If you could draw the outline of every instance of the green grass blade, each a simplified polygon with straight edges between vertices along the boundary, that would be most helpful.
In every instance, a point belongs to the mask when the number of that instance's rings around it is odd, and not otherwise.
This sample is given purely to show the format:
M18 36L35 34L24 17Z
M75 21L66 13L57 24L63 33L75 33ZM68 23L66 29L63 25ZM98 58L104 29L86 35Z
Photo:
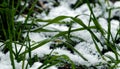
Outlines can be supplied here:
M66 55L61 55L57 56L55 55L53 56L48 60L43 63L43 65L42 65L37 69L42 69L40 68L46 69L51 66L56 65L58 63L64 63L64 61L67 61L71 63L72 67L72 69L75 69L75 66L72 60Z
M72 18L74 17L70 18L73 20L84 28L89 31L90 34L94 37L96 41L100 42L101 46L102 44L102 43L98 38L92 31L92 30L83 23L80 19L76 18Z
M68 48L69 48L76 52L80 57L86 61L89 61L79 52L70 44L66 42L64 42Z
M32 51L38 48L47 43L51 41L51 39L47 39L40 41L36 46L32 47L31 46L31 51ZM22 55L29 52L29 50L26 50L19 55Z
M99 47L94 38L92 38L93 41L97 50L97 51L104 60L107 60L102 56L103 54L101 52Z
M69 16L59 16L51 20L40 20L40 22L44 21L47 22L48 22L48 23L39 28L35 29L36 30L40 30L44 28L43 27L47 26L54 23L60 23L58 22L67 18L69 18ZM39 21L39 20L38 19L38 21ZM34 30L33 30L33 31L34 31Z
M116 59L115 61L115 57L114 59L113 57L109 55L105 55L105 57L109 58L111 62L111 63L115 63Z
M95 16L91 6L90 7L90 3L89 0L86 0L88 7L90 11L93 16L93 18L91 17L97 29L97 31L98 29L103 36L105 34L103 29L99 23L96 17Z

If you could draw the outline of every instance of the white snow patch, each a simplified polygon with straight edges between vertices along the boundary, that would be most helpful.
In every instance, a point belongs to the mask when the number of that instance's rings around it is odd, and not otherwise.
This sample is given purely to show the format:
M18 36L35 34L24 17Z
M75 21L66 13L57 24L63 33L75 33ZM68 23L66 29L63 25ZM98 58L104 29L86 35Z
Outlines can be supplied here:
M48 48L50 47L50 43L46 43L48 44L43 45L36 49L32 51L32 57L35 55L39 55L37 56L42 57L50 53L52 51Z
M44 28L51 30L55 30L62 31L68 31L68 27L64 26L64 25L52 24Z
M98 20L100 25L101 25L103 29L107 31L108 27L108 23L106 19L104 18L99 18Z
M111 20L111 30L113 37L115 37L117 33L117 31L119 27L120 22L117 20Z
M116 1L113 6L116 7L120 7L120 1Z
M42 65L43 64L39 62L35 62L32 66L32 67L28 69L36 69ZM50 67L46 69L57 69L57 67L53 66Z

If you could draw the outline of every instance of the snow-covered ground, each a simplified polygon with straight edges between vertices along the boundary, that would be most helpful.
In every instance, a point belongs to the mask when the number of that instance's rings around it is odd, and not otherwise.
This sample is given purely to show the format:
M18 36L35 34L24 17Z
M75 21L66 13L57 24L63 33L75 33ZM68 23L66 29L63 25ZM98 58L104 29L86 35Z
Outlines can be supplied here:
M73 32L72 35L77 36L84 39L85 41L86 42L81 42L76 45L75 44L75 49L79 51L88 61L84 61L80 56L75 53L76 54L73 54L69 51L64 48L56 48L53 52L53 54L56 53L58 54L56 55L60 55L64 54L68 56L72 61L79 65L80 64L88 66L94 65L98 65L100 63L106 63L100 56L95 47L94 43L91 38L91 34L90 36L89 32L84 30L84 31ZM77 18L79 18L87 25L88 25L90 17L89 18L90 12L88 7L87 4L83 4L83 5L74 10L70 8L70 4L76 3L74 2L77 0L71 0L73 1L67 0L60 0L60 6L56 7L52 7L51 5L50 9L51 9L48 15L46 15L44 11L43 13L37 15L36 17L44 19L52 19L58 16L60 16L62 15L76 17L74 16L81 15ZM103 16L98 19L98 20L101 26L106 30L107 30L107 23L108 25L106 18L108 18L108 12L104 9L112 7L115 8L120 7L120 1L118 1L114 3L114 4L110 2L108 6L108 3L103 2L103 5L101 6L100 7L97 3L96 6L97 7L93 8L93 9L95 16L98 17L101 15ZM37 54L40 57L44 57L44 55L49 54L51 51L50 47L51 43L51 42L48 43L38 48L33 51L32 52L32 57ZM6 54L2 54L4 53L0 52L0 69L12 69L9 56L9 52ZM50 37L46 37L46 35L51 36L55 35L57 33L52 33L46 32L48 33L30 33L30 39L35 42L37 42L45 39ZM111 31L114 38L115 36L115 35L119 26L120 21L116 20L111 20ZM61 31L65 31L69 29L68 27L64 25L53 24L45 27L46 28L52 29L56 29ZM115 16L113 15L119 16L120 10L118 9L114 9L116 10L112 10L112 11L111 17ZM28 68L31 69L38 69L36 68L43 64L39 62L35 62L32 67ZM22 69L22 62L18 63L15 60L16 68L17 69ZM112 52L108 52L104 54L107 55L109 55L113 57L115 56ZM81 27L77 24L73 25L73 29ZM21 16L18 20L19 21L23 21L25 20L24 17ZM95 34L99 37L97 38L101 38L100 33L96 32ZM53 66L49 68L47 69L57 69L57 67ZM103 47L98 43L99 46L101 51L102 51ZM70 19L66 19L63 21L70 21ZM27 64L27 60L25 60L26 65ZM92 25L94 25L92 21L91 24ZM101 0L101 2L103 1L105 0ZM105 58L108 60L110 59ZM25 57L28 58L28 56ZM52 4L48 5L49 6ZM85 14L87 15L82 15ZM120 44L118 44L119 45L120 47ZM1 42L0 44L2 44ZM24 52L24 49L23 50Z

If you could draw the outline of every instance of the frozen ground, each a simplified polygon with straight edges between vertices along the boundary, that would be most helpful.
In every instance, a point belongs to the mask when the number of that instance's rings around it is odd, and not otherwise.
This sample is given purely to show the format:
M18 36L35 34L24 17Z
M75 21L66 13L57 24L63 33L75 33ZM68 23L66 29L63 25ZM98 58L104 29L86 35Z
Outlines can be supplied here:
M66 54L64 55L70 56L68 57L76 63L74 64L80 64L88 66L94 65L92 66L99 64L100 62L103 63L107 63L101 57L97 57L99 56L99 54L96 49L94 44L89 33L90 32L84 31L78 31L80 32L75 32L71 34L82 38L86 41L85 42L81 42L76 45L75 48L77 50L88 59L88 62L84 61L81 57L76 54L73 54L69 51L64 48L58 48L53 51L53 54L56 53L59 55ZM78 8L74 10L69 7L70 4L75 3L76 0L68 1L70 0L64 1L65 0L60 0L61 4L60 6L56 7L55 8L51 6L50 9L51 7L50 13L47 15L45 15L45 12L36 16L36 17L44 19L52 19L58 16L62 15L71 16L75 17L76 15L80 15L79 17L87 26L89 22L89 18L90 12L88 7L87 4L84 4ZM93 9L95 16L98 17L101 15L104 15L98 19L99 21L99 22L104 29L107 30L107 22L106 18L108 18L108 14L105 9L106 8L113 7L118 8L116 7L120 7L120 1L116 2L114 4L110 2L110 3L109 7L104 1L102 7L98 5ZM9 56L9 52L6 54L2 54L4 53L0 52L0 69L12 69ZM38 48L33 51L32 52L32 57L37 54L39 57L43 57L45 54L49 54L51 51L50 46L51 42L49 43L48 43L39 48ZM50 37L45 37L47 36L52 36L56 34L57 33L52 33L46 32L48 33L30 33L30 39L35 42L37 42ZM112 29L111 31L114 38L116 33L116 32L119 27L119 25L120 21L116 20L112 19L114 20L111 20L112 27L110 28ZM61 30L61 31L65 31L68 30L68 27L64 25L61 25L53 24L46 27L45 28ZM43 63L38 62L36 62L30 69L36 69ZM119 16L120 10L116 9L117 10L113 10L112 13L111 17L115 16L113 15ZM16 65L16 69L22 69L22 62L18 63L15 60ZM106 55L107 54L113 56L114 58L114 54L112 52L108 52L104 54ZM74 29L80 27L79 25L75 24L72 29ZM24 21L24 17L21 17L17 20L20 21ZM49 68L47 69L57 69L57 67L53 66ZM99 37L100 39L100 35L99 33L94 33ZM70 21L70 19L65 19L65 21ZM103 49L100 45L100 49L102 50ZM87 15L82 15L82 14L86 14ZM103 1L105 0L101 0L101 2ZM91 24L92 25L93 25L92 21ZM25 61L26 63L28 62L26 61ZM2 44L1 42L0 44ZM119 43L118 45L120 45ZM108 58L107 60L109 60ZM24 49L23 50L24 52Z

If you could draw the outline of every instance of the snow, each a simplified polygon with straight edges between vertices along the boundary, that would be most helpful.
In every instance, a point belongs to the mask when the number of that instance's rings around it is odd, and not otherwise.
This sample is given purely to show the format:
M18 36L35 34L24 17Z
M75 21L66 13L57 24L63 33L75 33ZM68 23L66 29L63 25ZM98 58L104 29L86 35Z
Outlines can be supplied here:
M100 56L96 49L90 34L87 30L83 30L85 31L79 31L71 33L72 35L77 36L84 39L86 41L78 43L74 48L81 53L87 60L88 58L88 62L83 60L80 56L77 55L77 53L73 54L69 51L64 48L56 48L53 52L52 54L55 55L63 55L63 54L68 56L74 63L79 65L80 64L88 66L95 65L99 64L100 62L105 63L105 62L101 57L97 57ZM36 17L44 19L52 19L58 16L62 15L76 17L74 16L81 15L77 18L79 18L87 25L88 25L90 17L89 18L90 13L89 9L87 5L88 4L83 4L83 5L74 10L69 7L69 5L75 3L76 0L68 1L70 0L59 0L61 4L60 5L60 6L53 8L55 7L51 7L50 13L47 16L44 12L36 16ZM108 29L108 23L106 19L107 17L108 19L108 12L105 11L107 7L108 8L113 6L114 7L120 7L120 1L115 2L114 5L111 2L108 3L110 4L109 7L106 3L102 2L105 0L101 0L102 4L102 7L100 7L97 3L96 6L97 7L93 8L93 9L95 16L98 17L103 14L103 17L100 17L98 20L101 26L107 31ZM48 38L50 38L45 36L53 36L58 33L53 32L55 33L43 32L44 33L39 32L41 33L29 33L30 38L31 42L32 45L34 42L38 42ZM38 55L40 57L44 57L44 55L49 54L52 50L48 48L50 48L51 42L50 42L46 44L41 46L38 48L32 51L32 57L34 57L34 55ZM10 64L9 52L6 54L2 54L4 53L0 52L0 69L12 69L11 62ZM44 28L52 30L67 31L68 29L69 28L64 25L52 24L47 26ZM116 20L111 20L111 29L112 35L114 38L117 32L118 27L119 28L120 21ZM35 62L32 67L29 67L29 69L36 69L43 64L40 62ZM22 62L18 63L15 60L16 65L16 69L21 69L22 66ZM96 32L93 30L95 34L98 38L102 40L100 33ZM107 55L111 55L114 59L115 57L114 53L110 52L108 52L104 54ZM18 20L15 21L25 21L25 17L21 16L20 16ZM73 29L82 27L81 26L75 23L72 28ZM115 10L113 10L111 18L114 14L115 15L116 11L119 11L118 13L120 13L120 11L117 9ZM53 66L49 68L47 69L57 69L57 67ZM101 51L102 51L103 47L98 43L96 44L98 44ZM19 50L21 46L19 45L17 45L18 50ZM25 48L23 47L21 52L24 52ZM69 21L72 19L65 19L65 21ZM91 22L91 26L95 25L93 23L93 22ZM28 54L27 56L26 54L26 58L29 58ZM25 59L25 64L26 66L27 62ZM15 48L13 44L13 46L15 52ZM105 59L109 60L108 58ZM23 35L26 36L26 34ZM1 42L0 45L2 44ZM119 45L120 47L120 44ZM58 54L55 54L56 53Z
M43 57L44 57L44 55L48 54L52 51L49 49L50 43L48 43L38 48L33 51L32 52L32 57L37 54L38 56Z
M111 20L111 29L113 37L115 37L115 36L117 33L117 31L120 25L119 26L120 22L117 20Z
M98 20L100 25L104 25L103 26L102 28L107 31L108 27L108 23L106 19L104 18L99 18Z
M11 62L10 64L10 59L8 54L3 54L1 51L0 53L0 68L3 69L12 69Z
M55 30L62 31L67 31L68 29L69 28L63 25L53 24L55 25L52 24L44 28L51 30Z
M36 42L46 39L44 34L40 33L29 33L29 38L30 36L31 41L35 41Z
M120 7L120 1L116 1L114 4L114 7Z

